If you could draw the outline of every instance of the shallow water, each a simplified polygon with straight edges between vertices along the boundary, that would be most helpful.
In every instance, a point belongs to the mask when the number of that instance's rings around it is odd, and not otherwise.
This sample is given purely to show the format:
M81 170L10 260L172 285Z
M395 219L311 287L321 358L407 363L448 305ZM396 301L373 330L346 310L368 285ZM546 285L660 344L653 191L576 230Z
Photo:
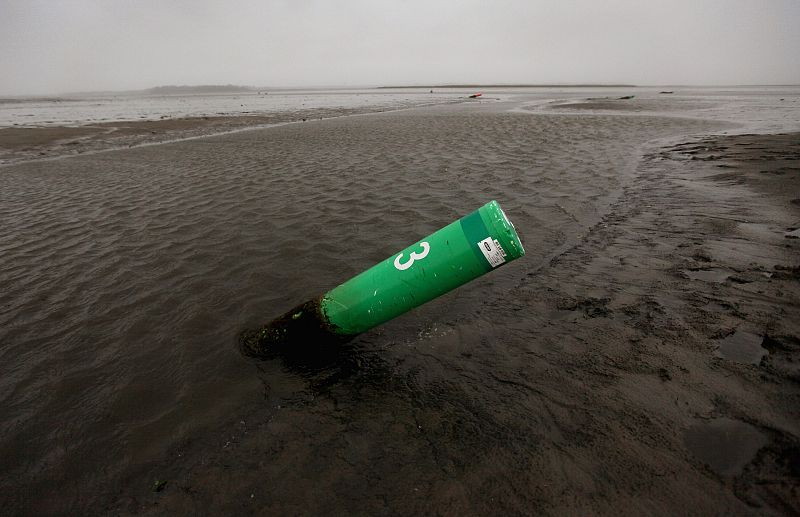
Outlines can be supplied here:
M706 269L704 270L685 270L684 273L687 277L693 280L697 280L714 283L723 283L730 276L730 272L718 269Z
M114 121L157 120L164 118L266 114L326 108L333 109L369 108L379 106L389 110L463 99L475 90L468 88L413 88L369 88L365 89L287 89L229 93L179 95L144 95L136 92L69 95L53 98L0 98L0 127L29 126L81 125ZM800 89L792 86L775 87L677 88L672 95L659 95L660 88L650 87L491 87L478 89L485 94L482 101L517 99L526 110L566 102L580 102L589 99L617 99L622 96L634 95L627 108L635 111L676 115L684 114L715 120L746 120L750 129L762 131L782 131L800 127L797 114L800 109Z
M759 364L764 356L768 355L768 351L761 346L764 340L763 336L743 331L737 331L719 341L719 345L718 354L725 359L742 363L755 364Z
M719 474L730 476L740 473L744 467L768 441L766 436L756 428L744 422L727 418L716 418L705 422L700 422L687 429L684 436L685 443L690 452Z
M528 396L539 344L530 340L532 322L521 305L506 295L529 273L580 238L624 191L640 153L664 139L714 130L721 124L688 118L584 114L579 117L509 112L519 101L500 101L335 119L3 168L0 174L0 408L0 468L11 507L39 513L137 507L131 492L147 492L155 477L173 479L212 458L213 473L193 483L218 498L251 489L282 503L270 508L292 513L305 498L306 509L324 511L325 497L304 498L314 487L341 491L338 508L347 508L346 494L360 493L374 479L390 480L396 494L436 493L439 501L487 488L513 492L528 472L524 447L546 441L552 424L541 402ZM521 233L527 256L319 358L296 357L262 362L242 358L235 346L236 335L335 285L492 199L498 199ZM358 508L379 508L387 495L367 489ZM191 490L185 486L168 497L181 497ZM254 472L270 486L254 485Z
M80 125L113 121L158 120L164 118L265 114L323 108L334 109L368 108L378 106L393 109L451 100L461 96L451 91L431 94L428 90L369 90L282 90L278 91L180 95L104 94L72 96L52 99L27 98L13 99L0 99L0 127L23 126L33 126Z

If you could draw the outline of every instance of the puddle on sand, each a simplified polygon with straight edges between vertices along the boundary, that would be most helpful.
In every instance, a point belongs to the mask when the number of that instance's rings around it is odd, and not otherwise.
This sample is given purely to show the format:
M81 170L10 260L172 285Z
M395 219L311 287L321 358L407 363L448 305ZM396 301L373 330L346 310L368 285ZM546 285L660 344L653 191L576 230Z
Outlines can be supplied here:
M768 355L768 351L762 347L763 336L741 331L737 331L719 341L719 347L717 354L726 359L737 362L751 364L759 364L763 356Z
M770 225L757 223L739 223L737 226L738 232L748 238L755 239L761 242L769 242L775 238L776 234L776 229Z
M692 454L705 463L718 474L729 476L739 474L743 469L755 456L760 449L768 443L767 437L754 426L740 421L727 418L718 418L708 421L700 422L687 429L684 434L684 442L687 448Z
M718 269L708 269L706 270L683 270L683 272L690 280L699 280L714 283L722 283L729 277L730 273L724 270Z

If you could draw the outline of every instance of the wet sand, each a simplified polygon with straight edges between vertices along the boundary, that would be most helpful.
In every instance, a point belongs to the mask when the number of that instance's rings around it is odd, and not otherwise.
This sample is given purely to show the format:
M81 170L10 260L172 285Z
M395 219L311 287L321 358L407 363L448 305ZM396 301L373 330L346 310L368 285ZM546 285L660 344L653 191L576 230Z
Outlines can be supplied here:
M720 135L735 124L681 117L508 112L515 105L497 101L325 120L57 160L31 162L0 168L0 243L4 263L0 273L0 355L2 507L14 514L440 514L444 515L613 514L789 514L799 512L800 419L798 240L788 235L800 225L800 135ZM239 355L234 337L371 265L492 198L498 199L521 232L528 256L326 354L257 361Z
M376 105L369 107L339 108L312 108L270 113L257 113L238 115L226 115L178 118L164 116L159 120L144 120L114 121L72 126L25 126L0 128L0 166L47 158L53 158L181 140L248 129L360 114L381 112L398 109L397 105Z

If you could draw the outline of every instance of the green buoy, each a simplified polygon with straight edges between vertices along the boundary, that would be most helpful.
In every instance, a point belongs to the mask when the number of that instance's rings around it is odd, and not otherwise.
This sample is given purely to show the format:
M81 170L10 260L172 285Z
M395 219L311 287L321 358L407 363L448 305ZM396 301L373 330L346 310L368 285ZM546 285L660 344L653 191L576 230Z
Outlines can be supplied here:
M342 342L396 317L484 274L524 255L524 249L515 228L496 201L492 201L395 254L326 293L295 308L268 324L257 329L244 332L239 340L245 354L258 356L268 355L295 343L329 341Z

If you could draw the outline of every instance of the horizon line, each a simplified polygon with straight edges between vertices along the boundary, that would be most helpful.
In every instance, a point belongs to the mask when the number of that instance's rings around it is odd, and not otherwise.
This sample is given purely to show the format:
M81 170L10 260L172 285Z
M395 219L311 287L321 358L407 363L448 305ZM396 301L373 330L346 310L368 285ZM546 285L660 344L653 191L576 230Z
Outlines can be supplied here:
M387 85L342 85L308 86L297 85L291 86L258 86L229 84L164 85L135 89L94 90L62 92L31 94L9 93L0 93L0 98L57 98L63 96L82 96L96 94L124 94L141 93L162 88L190 89L195 88L220 88L219 93L224 93L224 88L238 88L253 91L318 90L408 89L423 89L446 88L454 89L471 88L657 88L662 87L679 88L776 87L800 87L800 83L776 84L763 83L733 84L636 84L614 83L462 83ZM206 93L216 93L211 91Z

